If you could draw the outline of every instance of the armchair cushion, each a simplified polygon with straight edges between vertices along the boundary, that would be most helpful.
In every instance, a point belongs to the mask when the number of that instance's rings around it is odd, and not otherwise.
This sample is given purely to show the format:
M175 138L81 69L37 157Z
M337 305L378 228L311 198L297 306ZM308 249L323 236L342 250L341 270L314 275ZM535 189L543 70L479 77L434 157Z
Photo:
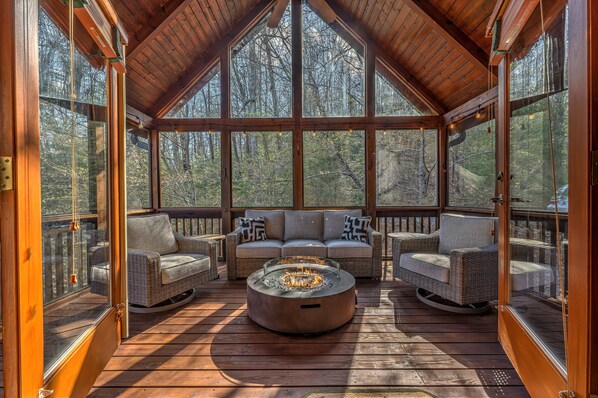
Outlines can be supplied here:
M109 284L110 270L109 263L105 262L104 263L94 264L91 268L91 280L105 284Z
M279 240L270 239L263 241L258 241L243 243L236 247L236 258L253 259L275 258L281 256L281 250L283 242Z
M326 245L322 242L318 240L306 239L293 239L295 240L286 241L282 248L282 256L310 256L327 257L327 249Z
M353 241L337 239L328 240L324 243L328 247L328 252L327 256L331 258L372 258L373 249L372 246L367 243L357 241Z
M484 247L494 244L494 238L493 234L494 228L494 218L467 216L448 214L442 214L441 217L440 227L439 254L449 254L452 250L457 249L479 247Z
M450 256L448 255L429 253L405 253L400 256L400 267L412 272L431 278L443 283L448 283L450 275Z
M178 246L170 222L168 214L153 214L146 216L129 217L127 223L127 233L128 247L131 249L136 249L156 252L161 255L166 254L173 253L178 251Z
M342 235L344 230L345 220L345 216L359 217L363 214L361 209L354 209L352 210L324 210L324 235L323 237L325 241L330 240L335 240L340 239Z
M533 262L523 261L512 261L510 263L511 285L511 289L514 291L520 291L535 287L548 285L554 282L554 275L550 267L546 265Z
M322 211L285 211L285 229L284 240L300 239L315 240L321 241L323 236L324 216Z
M188 277L210 269L210 260L209 256L200 254L176 254L167 254L161 256L161 281L164 285L181 280Z
M284 238L284 223L285 219L284 215L284 211L278 210L247 210L244 217L251 218L263 217L265 221L266 235L268 239L283 240Z

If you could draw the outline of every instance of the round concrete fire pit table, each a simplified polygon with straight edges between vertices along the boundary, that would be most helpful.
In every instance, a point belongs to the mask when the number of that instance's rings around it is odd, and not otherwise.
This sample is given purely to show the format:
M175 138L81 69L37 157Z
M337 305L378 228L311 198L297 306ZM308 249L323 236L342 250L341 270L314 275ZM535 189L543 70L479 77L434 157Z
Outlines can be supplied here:
M279 332L297 334L312 334L325 332L338 328L351 320L355 311L356 298L354 277L339 267L338 263L332 260L318 257L295 257L283 257L270 260L264 264L264 268L253 273L247 278L247 296L248 316L256 323L268 329Z

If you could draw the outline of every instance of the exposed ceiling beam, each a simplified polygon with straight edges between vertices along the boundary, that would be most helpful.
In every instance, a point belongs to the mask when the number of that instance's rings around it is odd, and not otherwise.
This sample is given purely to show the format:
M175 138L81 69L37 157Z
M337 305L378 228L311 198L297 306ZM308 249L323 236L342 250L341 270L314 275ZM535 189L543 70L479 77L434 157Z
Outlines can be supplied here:
M330 24L335 21L337 17L336 13L325 0L308 0L309 4L313 9L322 19L322 20L328 24Z
M164 4L158 12L150 18L151 19L129 38L129 42L127 50L127 57L132 58L144 48L149 43L156 37L161 34L164 28L183 10L194 0L170 0L165 4Z
M489 53L480 47L473 40L427 0L403 0L409 7L427 22L432 24L439 31L440 35L459 50L468 60L481 69L487 70L489 66ZM496 77L496 71L492 70L492 74Z
M272 29L276 28L279 24L286 9L288 5L290 0L277 0L275 4L271 15L267 24L268 27Z
M447 113L443 117L445 125L456 121L461 118L465 115L475 110L479 109L483 109L493 103L497 101L498 95L498 87L496 86L485 92L465 103Z
M383 48L372 40L364 26L360 23L354 20L333 0L328 0L328 3L337 16L337 21L348 31L372 48L379 59L385 63L388 68L396 73L398 78L418 96L423 102L440 115L446 114L446 109L442 103L413 75L401 65L397 62L396 58L391 55Z
M194 85L221 54L227 53L230 45L239 37L248 31L258 22L264 17L273 5L274 0L263 0L254 6L242 20L235 24L231 30L210 47L210 49L193 62L192 66L185 72L181 78L164 93L151 111L151 114L158 118L163 117Z

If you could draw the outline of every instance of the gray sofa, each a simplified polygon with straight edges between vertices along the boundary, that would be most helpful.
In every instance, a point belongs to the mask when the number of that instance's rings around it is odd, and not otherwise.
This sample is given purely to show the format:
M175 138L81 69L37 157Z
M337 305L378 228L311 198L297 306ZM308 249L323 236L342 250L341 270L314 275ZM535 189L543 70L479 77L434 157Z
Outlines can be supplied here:
M267 240L242 243L240 228L226 236L226 247L228 279L246 278L255 271L261 268L268 259L284 256L306 255L331 258L339 263L342 268L356 277L368 277L376 280L380 279L382 269L381 264L382 251L381 246L381 234L370 227L368 231L368 243L340 239L344 228L344 216L362 216L362 210L315 210L305 211L283 210L247 210L245 216L250 218L261 217L265 219Z

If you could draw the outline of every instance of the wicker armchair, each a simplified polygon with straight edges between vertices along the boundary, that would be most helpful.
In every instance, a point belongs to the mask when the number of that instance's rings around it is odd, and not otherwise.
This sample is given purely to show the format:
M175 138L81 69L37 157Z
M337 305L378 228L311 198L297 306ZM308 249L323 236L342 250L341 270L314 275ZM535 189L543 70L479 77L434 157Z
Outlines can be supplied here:
M150 307L188 291L218 276L217 265L217 242L182 236L172 230L168 214L158 214L148 216L130 217L128 221L128 302L137 306ZM93 293L108 295L109 268L107 258L108 246L100 246L91 251L90 258L92 265L91 288Z
M418 298L426 303L442 309L457 312L480 312L487 309L486 302L497 299L498 295L498 247L491 233L495 223L495 219L491 219L482 228L488 228L487 233L489 237L485 238L490 244L479 247L457 248L441 250L441 229L429 235L413 235L407 236L403 239L395 239L393 243L393 268L394 276L418 287ZM457 222L467 224L469 220L474 224L477 217L461 217ZM441 225L453 222L449 217L457 217L450 215L442 215ZM433 295L439 296L442 300L433 299ZM446 304L445 299L451 302Z

